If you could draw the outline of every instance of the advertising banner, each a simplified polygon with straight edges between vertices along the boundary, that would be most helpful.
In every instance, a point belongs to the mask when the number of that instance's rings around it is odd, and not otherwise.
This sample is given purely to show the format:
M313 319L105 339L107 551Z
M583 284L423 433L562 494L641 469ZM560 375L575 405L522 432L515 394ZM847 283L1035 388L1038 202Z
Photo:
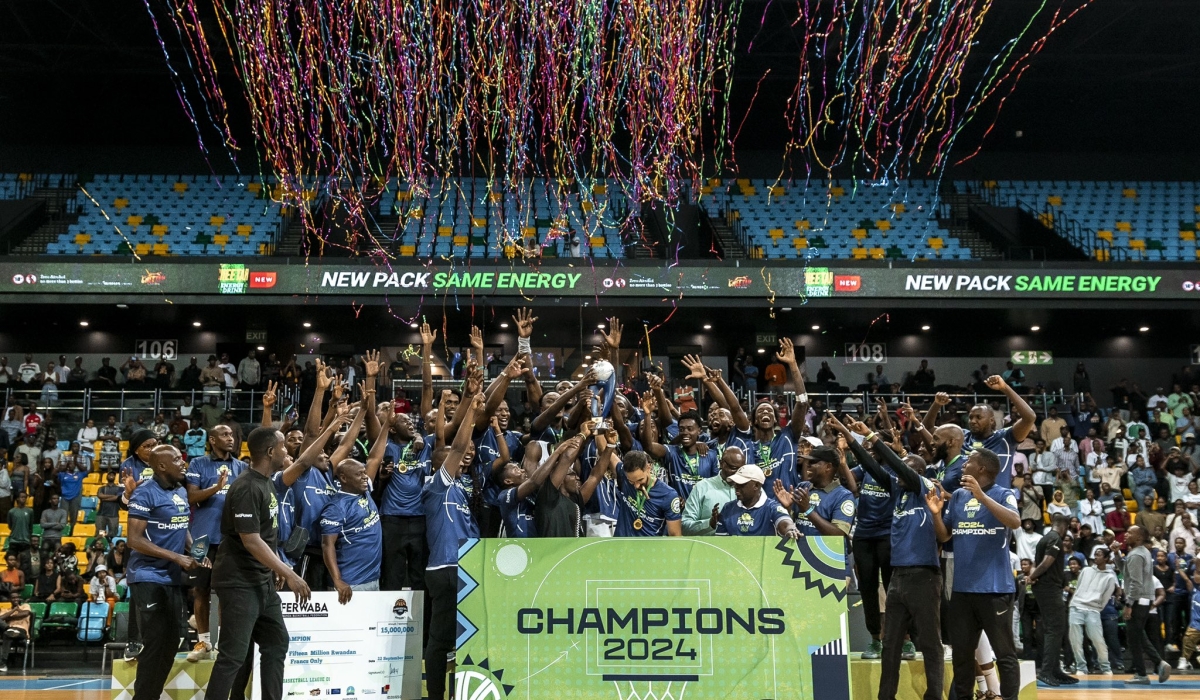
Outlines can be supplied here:
M0 261L0 295L50 294L145 295L167 298L183 294L219 297L231 302L259 298L339 296L360 300L456 296L512 297L527 300L569 297L666 299L713 298L783 301L802 301L888 299L1200 300L1200 271L1196 268L1168 268L1147 265L1134 269L1097 265L1085 268L1040 268L986 264L949 268L909 263L885 267L840 266L828 263L739 265L735 263L691 264L652 266L563 260L537 265L517 261L507 264L441 260L395 262L384 265L326 263L265 257L251 262L164 262L162 258L146 258L137 262L113 262L84 259L72 262Z
M456 697L484 700L520 699L689 700L739 698L759 700L849 700L844 543L843 538L805 537L797 542L763 537L471 540L460 550Z
M291 638L284 674L284 697L322 698L326 700L417 700L421 699L423 592L392 591L387 592L356 592L346 605L339 604L337 592L314 592L308 602L299 604L288 591L281 594L284 620ZM253 700L261 700L257 655L253 686Z

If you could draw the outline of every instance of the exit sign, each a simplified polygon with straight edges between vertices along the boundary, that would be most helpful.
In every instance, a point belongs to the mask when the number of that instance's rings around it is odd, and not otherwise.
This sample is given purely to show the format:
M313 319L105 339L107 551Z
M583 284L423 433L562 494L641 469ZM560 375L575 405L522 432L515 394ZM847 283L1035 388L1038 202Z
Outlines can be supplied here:
M770 346L774 345L778 342L776 333L757 333L755 342L757 346Z
M246 330L246 342L267 342L267 330Z
M1049 365L1053 364L1053 356L1052 352L1046 351L1015 351L1011 353L1011 360L1014 365Z

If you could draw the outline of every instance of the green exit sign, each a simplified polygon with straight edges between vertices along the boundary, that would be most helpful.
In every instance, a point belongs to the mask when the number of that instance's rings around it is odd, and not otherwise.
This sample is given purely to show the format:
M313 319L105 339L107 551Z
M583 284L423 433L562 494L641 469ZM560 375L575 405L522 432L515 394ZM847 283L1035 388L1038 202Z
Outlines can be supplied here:
M1053 356L1052 352L1046 351L1015 351L1011 353L1011 360L1014 365L1053 365Z

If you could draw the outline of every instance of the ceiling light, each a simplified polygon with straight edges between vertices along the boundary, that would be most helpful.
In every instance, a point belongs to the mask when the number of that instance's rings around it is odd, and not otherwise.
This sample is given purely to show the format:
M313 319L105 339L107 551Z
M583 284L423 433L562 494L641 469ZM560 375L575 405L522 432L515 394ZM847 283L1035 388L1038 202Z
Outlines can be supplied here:
M1150 330L1150 326L1141 326L1140 328L1139 326L1139 331L1145 333L1143 332L1147 332Z
M1040 330L1040 326L1036 325L1033 326L1032 325L1030 329L1032 332L1036 332Z
M202 325L200 321L193 321L192 325L194 326L192 327L201 327L201 325Z
M783 312L791 312L793 308L789 307L785 307L780 310Z
M419 324L418 324L414 322L412 323L410 323L410 328L416 329L419 328Z
M811 327L813 331L819 331L820 329L820 325L815 324Z
M302 324L304 328L310 328L312 327L312 323L307 321Z
M603 329L606 327L604 323L599 323L597 327L599 329Z
M80 326L85 327L89 326L89 322L85 320L81 321L80 322Z
M592 355L585 355L585 358L583 359L590 360L592 359Z
M930 330L931 327L928 325L924 325L920 327L922 331L926 331Z
M760 354L764 354L766 352L764 348L758 348L757 352Z
M506 329L510 326L507 322L503 322L501 323L500 324L500 328L505 329Z
M704 330L710 330L712 329L712 325L710 324L704 324L703 327Z
M129 305L121 303L116 305L116 308L121 309L127 309Z
M265 351L265 347L260 345L255 348L259 351Z

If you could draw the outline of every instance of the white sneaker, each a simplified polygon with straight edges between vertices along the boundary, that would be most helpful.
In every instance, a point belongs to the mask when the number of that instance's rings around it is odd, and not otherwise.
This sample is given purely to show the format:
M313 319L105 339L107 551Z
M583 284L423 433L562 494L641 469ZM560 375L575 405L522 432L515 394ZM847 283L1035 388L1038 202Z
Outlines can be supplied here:
M945 644L944 649L944 660L949 661L953 659L953 651L951 646Z
M1177 670L1181 671L1185 671L1190 669L1191 667L1187 659L1187 658L1181 656L1178 660L1176 667Z
M211 656L212 648L210 643L202 641L198 641L192 650L187 654L187 661L192 662L197 662L201 660L208 660Z
M5 673L5 675L8 671L8 669L7 665L0 665L0 673Z

